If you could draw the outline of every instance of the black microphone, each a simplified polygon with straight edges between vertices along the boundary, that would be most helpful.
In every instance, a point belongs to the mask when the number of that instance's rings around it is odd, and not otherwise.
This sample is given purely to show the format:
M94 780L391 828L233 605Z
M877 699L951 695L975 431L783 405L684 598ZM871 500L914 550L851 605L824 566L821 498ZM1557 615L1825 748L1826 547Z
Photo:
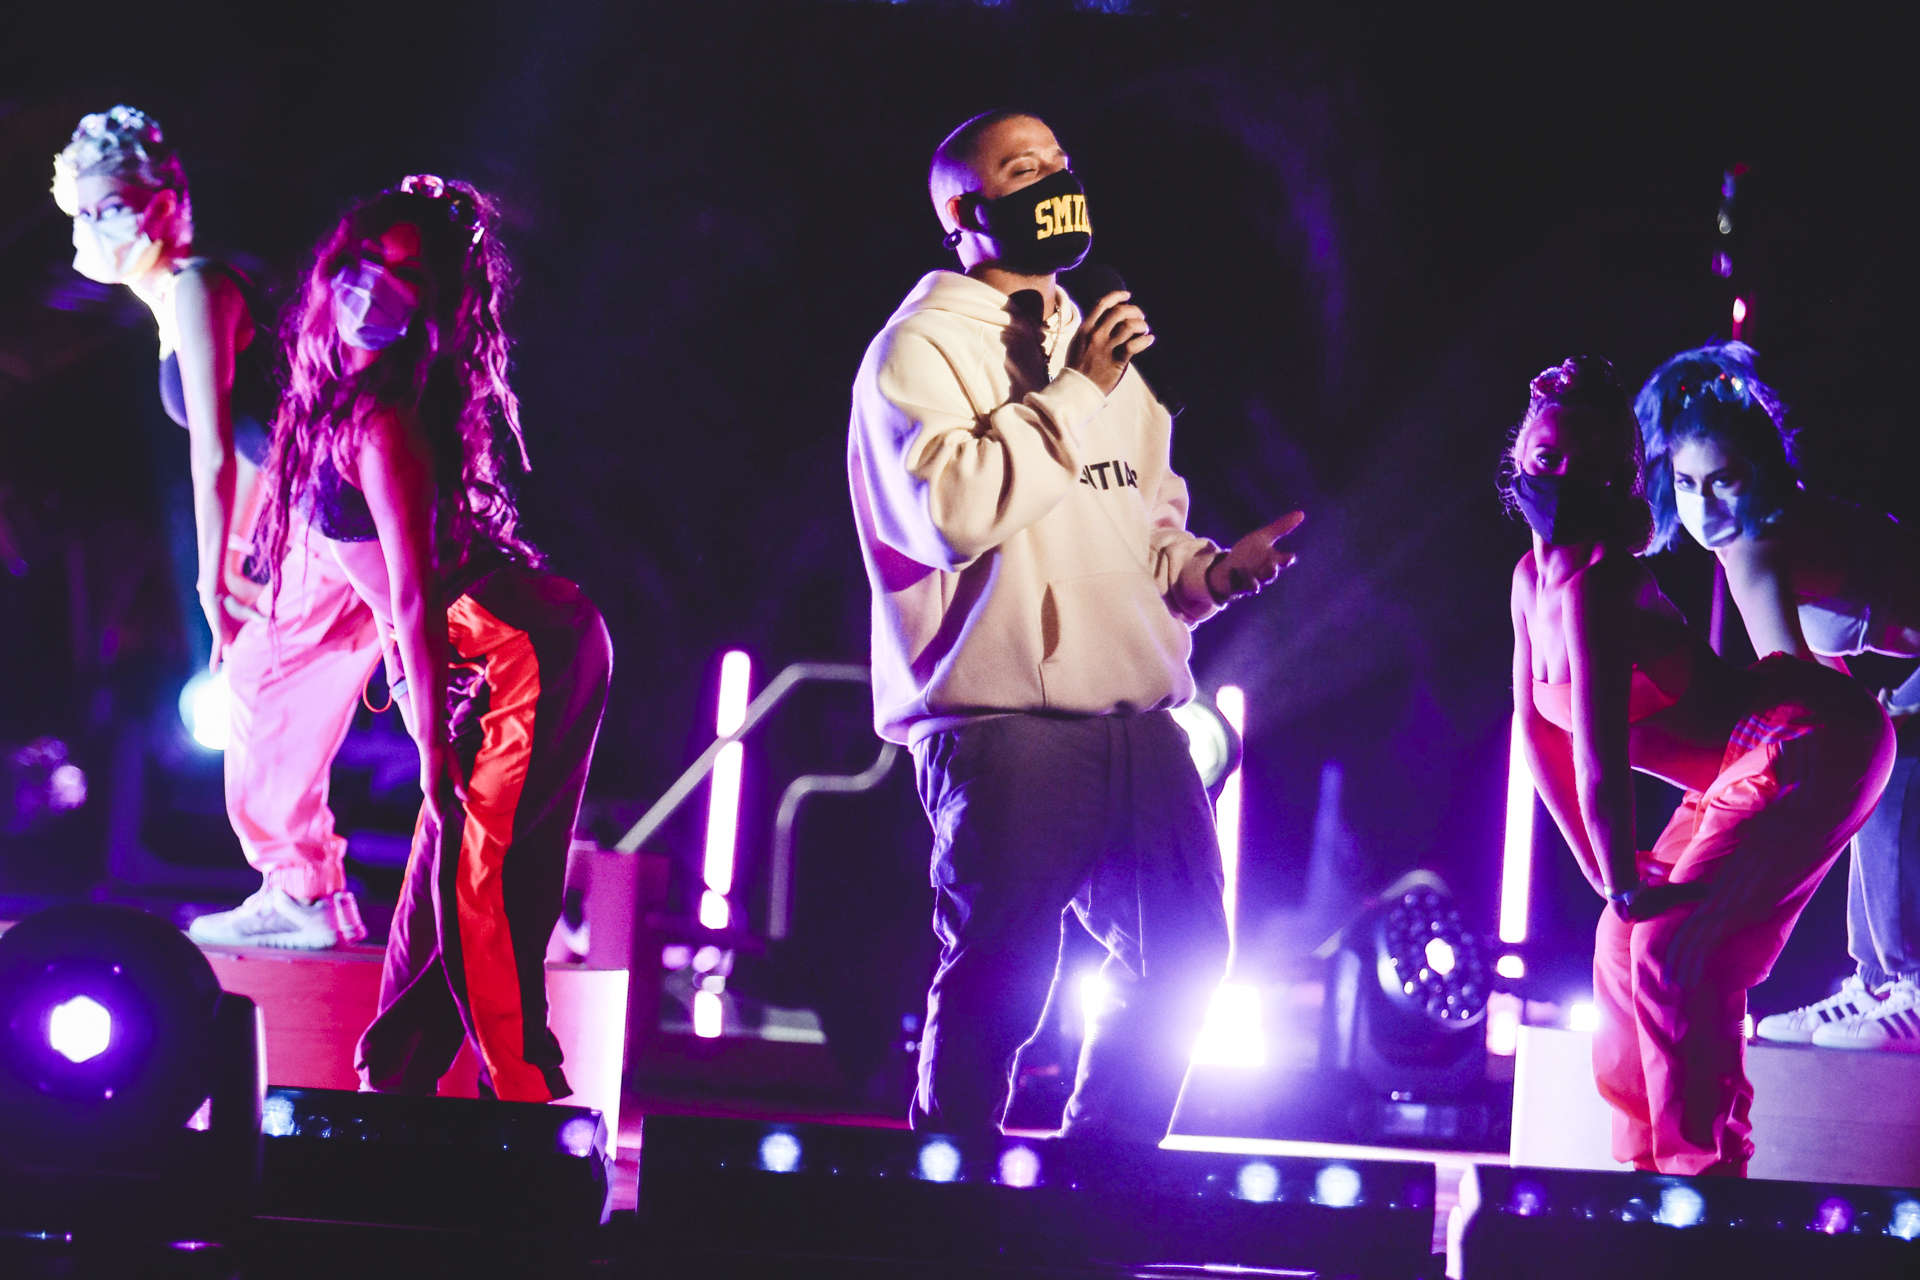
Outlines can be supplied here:
M1085 317L1091 317L1094 307L1103 296L1118 291L1128 291L1128 287L1118 271L1107 265L1088 263L1068 274L1068 290ZM1149 387L1174 419L1178 418L1186 407L1183 399L1175 389L1163 379L1157 378ZM1137 356L1131 362L1138 370L1140 361Z

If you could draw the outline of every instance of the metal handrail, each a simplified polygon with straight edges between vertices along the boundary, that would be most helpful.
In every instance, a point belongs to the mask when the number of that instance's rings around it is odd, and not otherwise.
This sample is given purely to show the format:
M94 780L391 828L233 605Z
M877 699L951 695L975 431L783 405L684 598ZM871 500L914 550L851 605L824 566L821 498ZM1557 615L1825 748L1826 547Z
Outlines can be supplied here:
M785 939L790 929L793 843L793 830L801 803L809 796L822 793L855 794L871 790L887 776L899 754L898 745L885 741L875 762L861 773L850 775L806 775L795 779L784 792L775 821L772 841L768 914L768 935L775 940Z
M711 771L724 747L745 737L799 684L814 681L868 684L871 676L868 667L856 664L799 662L789 665L752 700L738 729L716 738L706 750L617 842L614 849L624 854L638 851L689 797Z

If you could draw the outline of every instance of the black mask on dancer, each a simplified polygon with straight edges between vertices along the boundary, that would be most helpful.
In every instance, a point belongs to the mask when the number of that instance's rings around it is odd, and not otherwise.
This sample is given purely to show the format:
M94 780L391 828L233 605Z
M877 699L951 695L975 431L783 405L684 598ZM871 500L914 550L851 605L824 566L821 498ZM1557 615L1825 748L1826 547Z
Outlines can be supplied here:
M978 213L976 226L992 237L1000 248L1000 261L1014 269L1040 274L1073 269L1086 257L1092 241L1084 187L1070 170L1062 169L1024 188L990 201L969 197ZM948 235L949 248L958 243L959 231Z
M1552 475L1533 475L1519 471L1513 478L1511 488L1516 504L1529 527L1548 545L1567 545L1597 541L1603 536L1609 507L1607 489L1592 482Z

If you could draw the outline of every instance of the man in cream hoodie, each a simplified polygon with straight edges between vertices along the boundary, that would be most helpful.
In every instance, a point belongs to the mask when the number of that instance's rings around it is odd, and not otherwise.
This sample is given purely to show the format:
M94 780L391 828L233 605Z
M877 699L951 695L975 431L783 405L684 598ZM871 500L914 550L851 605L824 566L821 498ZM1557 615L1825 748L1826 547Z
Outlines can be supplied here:
M1051 130L1033 115L995 111L966 122L935 151L929 191L966 273L934 271L919 283L869 347L855 386L848 451L853 508L873 594L872 653L877 730L913 750L921 796L935 831L932 874L942 958L929 995L912 1116L916 1127L961 1132L994 1128L1004 1116L1015 1052L1035 1031L1054 979L1066 909L1108 947L1106 1004L1090 1025L1065 1123L1066 1134L1156 1142L1165 1134L1206 1007L1228 957L1220 861L1208 800L1170 709L1192 698L1189 629L1235 596L1254 593L1292 560L1273 544L1300 522L1297 512L1224 550L1186 531L1187 487L1170 465L1171 418L1129 362L1154 339L1125 292L1107 293L1084 318L1054 277L1083 258L1092 236L1085 196Z

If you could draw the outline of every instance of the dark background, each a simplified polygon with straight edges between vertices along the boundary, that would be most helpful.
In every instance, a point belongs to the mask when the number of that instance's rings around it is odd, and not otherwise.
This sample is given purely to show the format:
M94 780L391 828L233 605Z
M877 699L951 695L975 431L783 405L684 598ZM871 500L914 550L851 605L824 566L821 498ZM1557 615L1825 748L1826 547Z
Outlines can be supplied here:
M240 254L282 287L346 201L422 169L468 178L498 194L521 283L512 319L533 470L520 486L530 534L606 611L618 657L588 817L609 841L705 744L719 651L749 648L759 683L794 659L865 660L868 604L845 492L848 389L865 344L922 272L950 263L922 185L929 149L957 122L990 106L1026 105L1052 122L1090 191L1098 259L1121 268L1162 336L1151 363L1185 395L1174 454L1193 491L1192 527L1224 541L1297 505L1310 514L1283 585L1198 631L1194 666L1204 689L1237 682L1249 692L1243 964L1278 964L1303 885L1323 765L1343 769L1350 889L1373 890L1414 865L1439 870L1490 928L1497 890L1509 698L1508 574L1526 539L1495 497L1495 462L1534 372L1573 353L1607 354L1636 382L1669 353L1725 333L1732 290L1707 264L1730 243L1766 374L1794 404L1810 483L1909 520L1920 516L1914 473L1913 99L1890 22L1804 9L1777 26L1748 9L1491 20L1444 7L1306 16L1290 7L1119 4L555 3L27 6L8 19L0 54L0 519L0 742L59 736L97 780L128 722L161 722L207 643L188 591L185 441L157 409L151 321L122 291L95 289L69 271L68 225L45 194L51 159L81 115L125 100L152 112L184 155L203 249ZM926 830L902 768L878 798L822 802L802 831L802 908L819 968L858 964L909 1006L927 963ZM866 764L875 746L854 694L812 695L749 756L748 866L763 847L770 800L795 772ZM73 891L99 877L111 788L102 782L64 826L19 822L0 845L0 895ZM1844 970L1836 875L1813 907L1764 1011L1819 994ZM1579 985L1597 902L1543 855L1542 971ZM1697 551L1656 564L1678 602L1703 623L1708 561ZM1732 238L1715 230L1722 171L1747 164ZM199 830L218 845L219 811L202 797ZM690 852L696 821L668 831Z

